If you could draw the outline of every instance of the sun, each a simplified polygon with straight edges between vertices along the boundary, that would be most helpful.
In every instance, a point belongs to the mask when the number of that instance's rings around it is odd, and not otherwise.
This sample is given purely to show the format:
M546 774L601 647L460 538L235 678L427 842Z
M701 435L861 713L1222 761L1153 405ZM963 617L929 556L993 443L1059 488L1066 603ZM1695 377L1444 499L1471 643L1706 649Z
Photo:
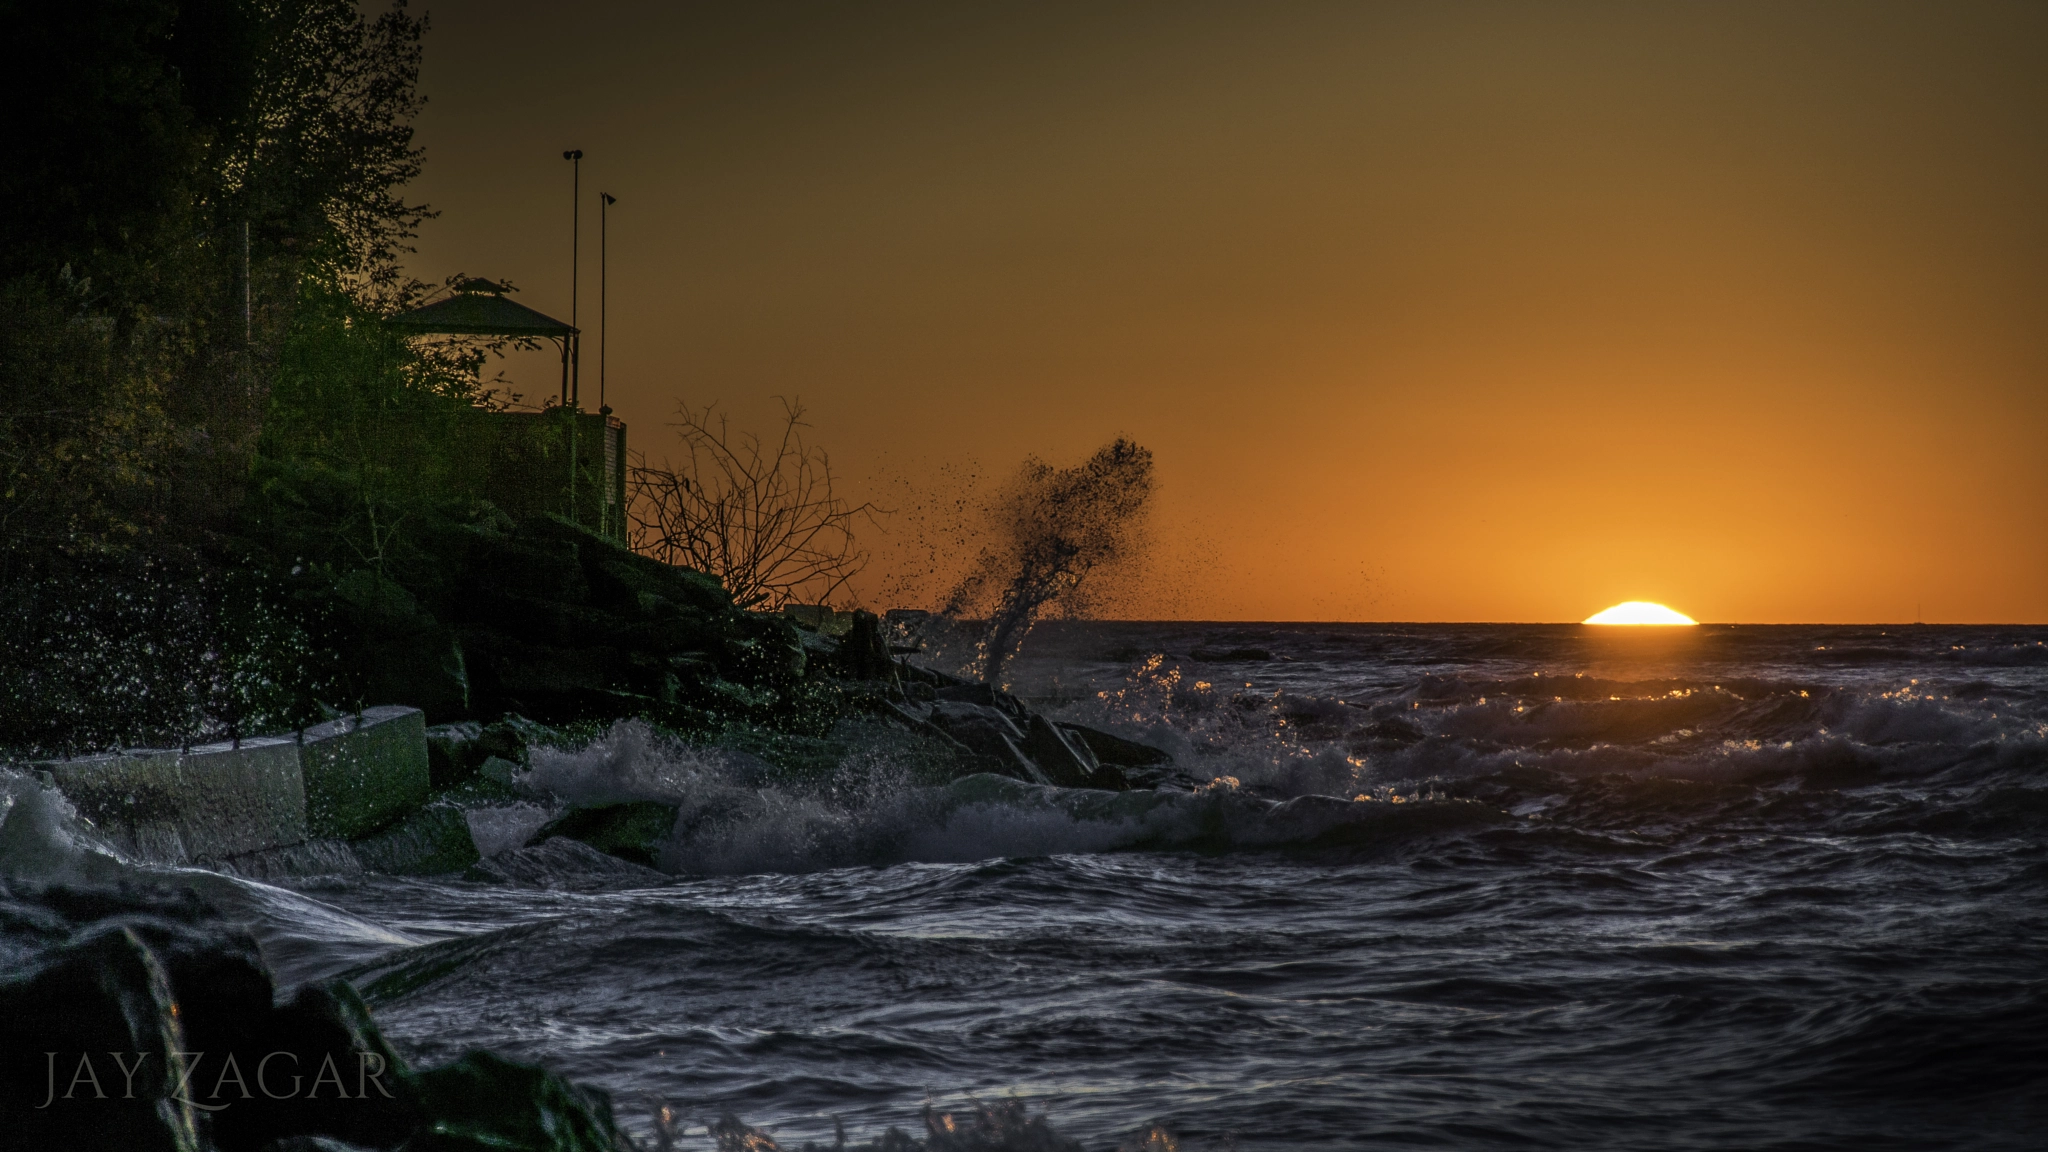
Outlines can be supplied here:
M1660 604L1643 601L1628 601L1599 612L1583 621L1586 625L1676 625L1689 626L1698 624L1692 618Z

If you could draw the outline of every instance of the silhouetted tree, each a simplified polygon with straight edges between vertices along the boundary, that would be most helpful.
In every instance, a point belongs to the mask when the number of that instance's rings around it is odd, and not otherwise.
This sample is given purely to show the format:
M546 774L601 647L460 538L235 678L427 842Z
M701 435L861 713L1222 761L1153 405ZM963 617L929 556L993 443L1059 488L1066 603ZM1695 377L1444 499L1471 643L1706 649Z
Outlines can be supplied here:
M803 438L803 409L799 401L785 401L782 429L772 447L752 433L735 433L713 404L698 410L682 404L676 424L690 455L682 468L652 467L642 459L629 470L628 510L632 547L668 564L693 568L718 577L740 605L775 608L789 602L827 603L840 594L868 560L853 534L858 521L878 513L872 504L851 505L836 496L828 454Z

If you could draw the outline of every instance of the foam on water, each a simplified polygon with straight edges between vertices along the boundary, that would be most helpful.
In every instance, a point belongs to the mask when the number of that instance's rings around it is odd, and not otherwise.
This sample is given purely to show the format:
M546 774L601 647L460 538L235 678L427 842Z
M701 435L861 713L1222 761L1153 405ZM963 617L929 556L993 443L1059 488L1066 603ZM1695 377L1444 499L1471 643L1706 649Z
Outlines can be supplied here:
M1140 850L1226 850L1299 846L1338 838L1358 842L1399 837L1409 828L1484 823L1504 815L1476 801L1358 790L1359 768L1341 755L1329 753L1244 762L1240 770L1265 785L1257 795L1226 772L1193 791L1104 792L1043 786L992 775L976 775L942 786L917 786L884 759L856 753L826 780L785 775L750 756L659 741L643 722L624 721L581 750L538 750L518 786L547 801L587 805L650 800L678 807L675 826L659 858L664 872L694 875L808 871L857 865L964 862L1000 857Z
M127 874L130 866L121 852L87 823L57 789L32 775L0 766L0 878L42 883L113 883Z

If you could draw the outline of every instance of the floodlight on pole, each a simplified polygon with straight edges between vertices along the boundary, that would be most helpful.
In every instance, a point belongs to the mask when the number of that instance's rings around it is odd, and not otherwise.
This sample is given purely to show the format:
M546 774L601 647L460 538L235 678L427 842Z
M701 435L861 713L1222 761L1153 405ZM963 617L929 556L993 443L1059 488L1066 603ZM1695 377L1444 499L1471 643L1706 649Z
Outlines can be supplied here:
M616 197L606 192L601 192L600 265L600 414L609 415L611 410L606 400L606 360L605 351L608 329L607 289L608 285L608 208L616 202Z

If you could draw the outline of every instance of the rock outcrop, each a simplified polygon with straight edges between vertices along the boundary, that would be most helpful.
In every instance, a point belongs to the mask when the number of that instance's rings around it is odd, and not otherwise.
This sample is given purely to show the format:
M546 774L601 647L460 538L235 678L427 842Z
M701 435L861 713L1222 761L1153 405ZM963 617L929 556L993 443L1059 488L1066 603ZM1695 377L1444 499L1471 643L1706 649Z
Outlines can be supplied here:
M348 636L350 679L367 699L415 701L436 724L517 714L548 723L644 716L686 731L738 720L798 730L830 725L831 707L806 692L807 655L795 625L780 617L741 610L714 577L660 563L557 517L533 517L517 524L487 510L466 523L446 528L431 542L435 563L427 574L404 584L356 573L334 587L335 614Z
M615 1127L608 1098L545 1071L479 1051L439 1068L413 1069L391 1049L356 992L342 980L306 986L282 1004L250 937L227 929L196 897L56 890L24 895L0 890L0 896L51 939L20 975L0 983L0 1109L10 1146L30 1148L117 1148L148 1152L237 1152L342 1145L367 1150L546 1149L552 1152L609 1152L630 1147Z

